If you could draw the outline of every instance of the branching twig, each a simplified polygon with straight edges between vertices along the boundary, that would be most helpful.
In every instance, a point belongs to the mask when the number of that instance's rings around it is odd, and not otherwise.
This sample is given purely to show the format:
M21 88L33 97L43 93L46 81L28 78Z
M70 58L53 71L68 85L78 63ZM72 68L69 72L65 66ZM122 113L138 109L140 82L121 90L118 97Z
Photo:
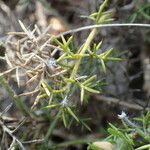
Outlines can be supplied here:
M13 143L14 143L15 140L16 141L22 150L25 150L25 148L21 142L19 141L17 137L13 135L11 130L8 128L7 129L7 125L6 127L3 122L0 120L0 125L2 128L4 132L5 132L12 137L13 141L12 144ZM11 147L12 147L12 145L11 143Z

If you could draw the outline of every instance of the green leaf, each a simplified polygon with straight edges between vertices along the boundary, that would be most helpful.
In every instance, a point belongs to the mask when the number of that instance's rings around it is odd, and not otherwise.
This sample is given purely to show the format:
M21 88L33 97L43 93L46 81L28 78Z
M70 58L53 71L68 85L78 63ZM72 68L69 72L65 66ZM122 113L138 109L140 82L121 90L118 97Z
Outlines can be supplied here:
M136 128L136 132L145 140L149 142L150 141L150 137L148 133L147 135L148 130L146 133L141 129L139 128Z
M149 124L150 126L150 112L149 110L145 116L144 115L143 122L143 123L146 128Z
M69 46L72 41L73 37L73 36L70 37L66 43L66 41L64 37L65 36L61 36L63 43L64 44L63 47L62 47L65 52L69 55L73 56L73 54L70 50Z
M44 85L43 89L45 87L51 92L52 92L52 88L50 86L46 81L42 80L41 83L43 87Z
M108 58L111 54L113 50L113 48L111 48L111 49L106 51L104 55L104 58L102 59L104 59Z
M141 15L147 19L150 20L150 16L146 13L144 11L140 11Z
M122 133L124 132L118 131L120 130L113 125L111 124L108 124L112 127L108 129L108 132L114 136L115 136L122 139L126 144L128 144L129 147L133 147L131 146L135 144L134 143L132 139L131 139L127 133Z
M96 79L96 77L98 76L94 75L93 76L83 82L82 85L85 85Z
M104 73L105 75L106 73L106 67L103 59L100 59L102 67L102 69Z
M65 128L67 128L67 122L64 111L62 111L62 117Z
M83 103L84 97L84 90L85 89L81 88L81 96L80 101L81 99L81 105Z
M102 44L102 41L100 41L96 47L97 52L98 51Z
M102 80L99 80L95 82L97 83L93 83L90 87L96 89L97 88L101 90L102 90L102 87L108 85L104 80L103 78Z
M82 16L80 17L85 18L95 21L98 14L98 12L94 12L96 13L92 13L91 15L87 16Z
M86 16L83 15L79 17L89 19L95 21L95 18L94 17Z
M44 89L46 94L50 97L51 94L49 88L48 89L49 85L45 82L43 81L41 81L41 83Z
M43 108L45 109L46 107L46 109L49 108L54 108L58 106L60 106L60 104L53 104L49 105Z
M70 44L71 44L73 37L74 36L70 36L68 40L67 41L66 45L68 48Z
M138 13L134 13L134 14L130 16L128 20L129 20L130 23L136 22L135 21L138 15Z
M63 45L66 45L67 41L66 43L66 40L62 34L61 36L63 43Z
M64 45L58 40L55 38L54 37L54 42L63 49L64 49Z
M112 12L110 13L111 12L107 13L102 13L102 14L101 18L100 18L98 23L101 24L99 23L104 23L102 24L113 21L115 19L111 18L112 16Z
M75 80L68 78L64 78L64 79L66 82L75 83Z
M66 108L71 116L78 122L79 122L79 120L72 110L68 107L66 107Z
M56 61L57 63L64 59L64 57L68 54L65 53L61 55Z
M99 21L102 15L103 11L106 6L108 2L108 0L104 0L104 1L100 6L98 13L96 17L96 23L99 24Z
M88 130L91 131L91 128L82 120L80 120L81 124Z
M48 97L46 93L42 94L37 96L38 99L42 99Z
M110 57L108 58L107 59L107 60L112 61L122 61L122 59L120 58Z
M96 94L100 93L100 92L91 88L84 86L83 87L84 89L92 93L98 93Z
M90 15L88 16L90 17L94 17L95 18L98 14L98 12L95 12Z

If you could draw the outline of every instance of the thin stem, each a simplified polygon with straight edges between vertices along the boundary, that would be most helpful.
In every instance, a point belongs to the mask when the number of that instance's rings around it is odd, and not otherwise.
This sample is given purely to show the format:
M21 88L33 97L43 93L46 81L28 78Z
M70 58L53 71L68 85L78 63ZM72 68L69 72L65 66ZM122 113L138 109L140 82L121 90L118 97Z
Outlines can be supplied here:
M15 93L14 91L7 82L4 77L0 76L0 85L6 89L6 90L9 94L9 96L11 96L15 101L15 103L19 110L25 115L29 115L30 117L30 114L26 106Z
M83 56L90 45L96 34L97 30L98 29L94 28L89 35L82 49L80 50L79 55L81 55L81 58L80 56L74 66L73 70L71 74L70 79L74 79L77 73L79 67L82 59L83 58L82 54ZM73 84L69 82L67 85L67 93L69 93L71 85Z
M61 143L60 144L52 145L51 148L54 149L66 147L73 145L86 144L87 144L91 142L98 141L95 139L84 139L86 138L83 139L73 140Z
M60 116L61 112L61 111L60 109L52 123L50 124L49 128L45 137L45 142L48 142L48 140L52 133L54 129L55 128Z
M97 28L94 28L89 35L87 39L83 48L82 48L80 53L78 54L82 55L85 54L86 51L90 45L92 40L93 40L93 39L95 35L97 30L95 29ZM77 61L71 74L70 80L71 78L72 80L75 76L79 67L80 63L82 59L82 57L79 57L78 61Z
M109 27L107 28L112 27L142 27L146 28L144 27L149 28L150 26L150 24L146 24L134 23L121 23L123 24L118 23L116 24L107 24L93 25L86 26L74 29L61 33L55 37L58 38L65 35L73 33L76 33L82 31L91 29L96 28L105 28Z

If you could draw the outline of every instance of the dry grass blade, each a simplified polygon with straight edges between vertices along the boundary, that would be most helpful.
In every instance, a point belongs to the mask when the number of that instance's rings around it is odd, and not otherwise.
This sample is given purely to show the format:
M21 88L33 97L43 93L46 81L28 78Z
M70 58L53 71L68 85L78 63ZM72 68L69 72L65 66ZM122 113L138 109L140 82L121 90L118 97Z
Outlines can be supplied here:
M40 95L39 93L35 100L32 106L31 105L31 110L34 110L37 105L38 104L40 99L39 98L38 96Z
M51 37L41 46L40 51L41 51L45 48L43 47L47 47L46 46L53 38L53 36L49 36Z
M3 76L9 73L15 69L17 68L15 67L13 68L8 70L2 73L0 73L0 76Z
M21 142L24 144L35 143L40 143L44 142L44 139L36 139L34 140Z
M12 68L13 66L9 59L7 54L5 54L6 61L9 67Z
M17 95L19 96L24 96L33 95L37 93L38 91L39 93L39 89L37 89L31 92L28 92Z
M66 72L67 72L67 70L63 70L50 76L51 77L59 76L60 75Z
M26 28L22 22L23 21L19 20L19 23L22 29L27 35L29 38L29 39L33 39L34 37L32 33L28 30Z
M16 78L18 86L19 87L20 87L20 83L19 72L19 67L17 67L16 70Z
M14 35L21 36L25 36L28 35L24 32L8 32L7 35Z
M34 54L34 53L29 56L29 57L23 65L24 66L25 66L30 63L30 62L32 59L36 54Z
M5 109L0 115L0 118L6 113L8 112L8 109L9 111L12 106L14 104L12 103L8 105Z
M38 26L35 24L35 28L38 35L41 35L41 32Z
M34 81L36 81L38 78L38 74L36 74L36 75L29 79L26 84L27 85Z

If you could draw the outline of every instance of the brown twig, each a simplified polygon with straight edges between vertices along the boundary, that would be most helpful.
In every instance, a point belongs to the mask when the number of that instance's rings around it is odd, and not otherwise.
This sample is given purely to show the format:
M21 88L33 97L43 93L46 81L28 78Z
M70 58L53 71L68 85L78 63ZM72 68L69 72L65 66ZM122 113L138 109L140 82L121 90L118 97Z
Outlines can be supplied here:
M108 103L109 104L113 104L123 106L130 109L139 110L143 110L145 109L141 106L137 104L126 102L122 100L115 98L103 96L101 95L102 96L98 95L95 95L94 98L95 99L98 101L102 101ZM148 109L147 107L146 109Z

